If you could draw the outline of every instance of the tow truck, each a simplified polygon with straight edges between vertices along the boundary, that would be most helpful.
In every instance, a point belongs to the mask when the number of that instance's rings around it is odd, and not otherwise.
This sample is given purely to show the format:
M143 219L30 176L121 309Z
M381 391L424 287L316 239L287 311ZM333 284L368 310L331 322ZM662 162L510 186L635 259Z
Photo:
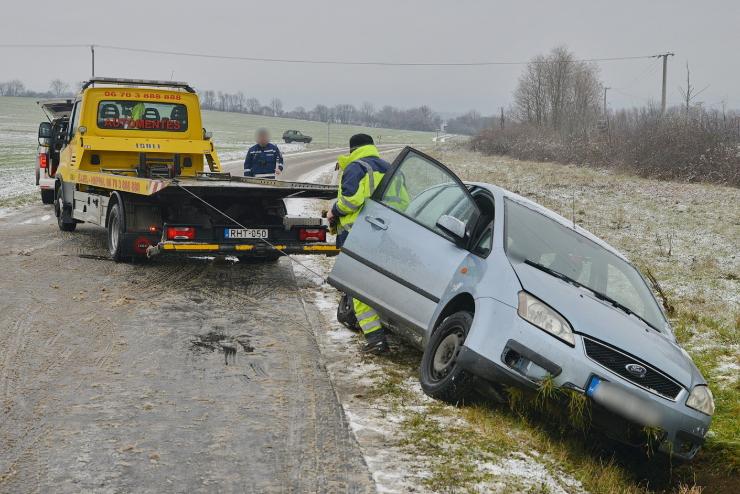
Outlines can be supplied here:
M325 219L287 215L284 199L289 198L329 199L336 196L336 186L233 176L223 171L210 133L203 128L199 101L194 89L185 82L108 78L93 78L83 84L79 95L73 100L65 132L61 136L58 164L54 177L54 207L60 231L71 232L82 222L106 227L108 252L116 262L151 257L162 253L232 255L240 259L273 260L285 254L309 254L336 255L339 249L327 241L328 226ZM39 142L50 139L55 133L53 122L42 122L39 127Z

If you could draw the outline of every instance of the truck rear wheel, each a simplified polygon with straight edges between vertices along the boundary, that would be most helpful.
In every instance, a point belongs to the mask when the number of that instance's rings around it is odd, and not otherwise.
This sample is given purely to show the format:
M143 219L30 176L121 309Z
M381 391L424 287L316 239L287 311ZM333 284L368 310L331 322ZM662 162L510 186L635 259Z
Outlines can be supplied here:
M60 186L56 188L54 205L55 209L55 213L58 223L59 230L71 232L75 230L77 225L76 221L72 218L71 211L71 207L63 205L64 203L61 192L62 188Z
M122 253L122 239L124 231L124 221L121 206L117 203L112 206L108 219L107 232L108 248L111 258L116 262L120 262L124 260Z

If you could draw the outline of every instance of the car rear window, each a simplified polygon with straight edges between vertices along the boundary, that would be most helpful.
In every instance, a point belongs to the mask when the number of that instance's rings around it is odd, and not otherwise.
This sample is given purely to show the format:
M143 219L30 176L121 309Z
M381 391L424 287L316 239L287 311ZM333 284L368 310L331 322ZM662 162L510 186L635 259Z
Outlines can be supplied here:
M164 103L147 101L125 100L104 100L99 102L97 116L97 126L102 129L183 132L187 130L188 124L187 106L179 103Z

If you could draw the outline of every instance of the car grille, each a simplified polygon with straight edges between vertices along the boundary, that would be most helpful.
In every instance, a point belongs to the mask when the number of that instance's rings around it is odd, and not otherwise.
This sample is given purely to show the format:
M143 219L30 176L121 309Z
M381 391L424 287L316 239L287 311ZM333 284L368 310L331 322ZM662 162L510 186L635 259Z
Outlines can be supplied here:
M601 343L584 337L585 348L587 356L596 362L629 381L635 384L659 395L671 399L675 399L681 391L681 386L670 378L659 372L648 365L623 353ZM630 364L636 364L646 368L646 373L644 377L638 377L629 372L626 367Z

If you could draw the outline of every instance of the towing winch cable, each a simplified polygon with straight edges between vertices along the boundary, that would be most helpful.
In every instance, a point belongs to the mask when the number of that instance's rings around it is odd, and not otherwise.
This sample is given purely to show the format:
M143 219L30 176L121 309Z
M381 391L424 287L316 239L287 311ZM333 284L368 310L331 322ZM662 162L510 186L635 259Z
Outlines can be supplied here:
M226 213L222 211L215 206L181 185L176 179L174 183L180 188L220 214L240 227L244 229L248 229L246 227ZM262 237L258 239L290 259L294 263L299 265L321 279L323 285L324 276L315 271L296 259L294 257Z

